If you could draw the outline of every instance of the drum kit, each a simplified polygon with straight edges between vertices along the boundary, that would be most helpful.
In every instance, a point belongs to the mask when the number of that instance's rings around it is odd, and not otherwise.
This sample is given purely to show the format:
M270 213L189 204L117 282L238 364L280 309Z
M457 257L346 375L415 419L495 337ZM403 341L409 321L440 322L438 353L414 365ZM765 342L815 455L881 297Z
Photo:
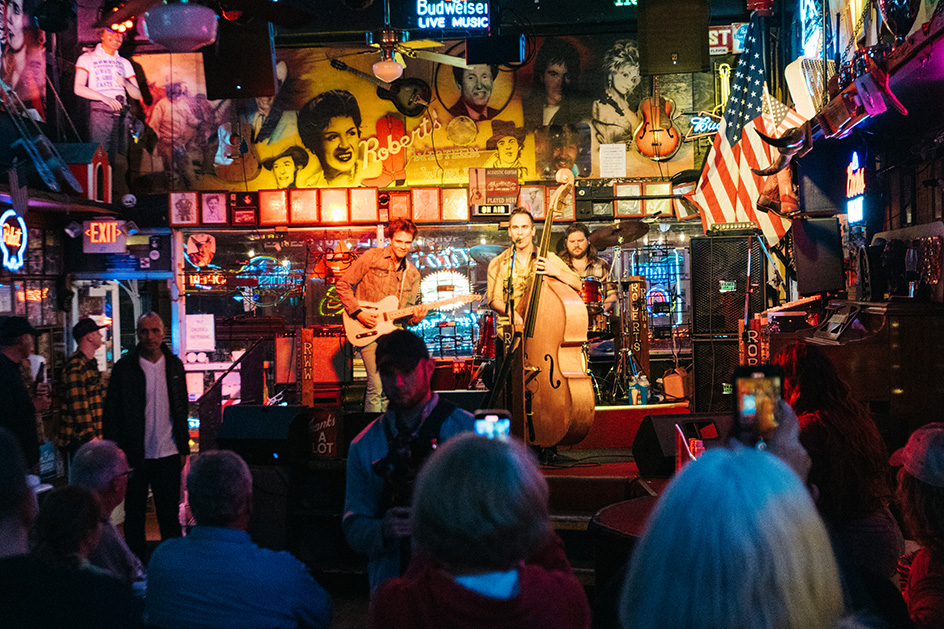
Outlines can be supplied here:
M581 278L582 288L579 294L587 309L588 315L587 341L583 347L588 360L588 372L592 378L598 402L624 399L631 379L635 374L634 359L631 355L629 337L629 279L623 275L622 248L648 233L649 225L638 220L620 220L592 231L588 241L600 251L613 249L609 274L606 278L588 277ZM488 362L495 358L495 339L497 332L497 314L489 309L479 313L479 332L475 345L475 357ZM594 347L613 340L614 354L612 367L603 375L594 374L589 368L590 354ZM478 262L486 264L505 249L495 245L479 245L471 248L470 256ZM605 300L610 286L615 291L617 307L612 315L606 312Z

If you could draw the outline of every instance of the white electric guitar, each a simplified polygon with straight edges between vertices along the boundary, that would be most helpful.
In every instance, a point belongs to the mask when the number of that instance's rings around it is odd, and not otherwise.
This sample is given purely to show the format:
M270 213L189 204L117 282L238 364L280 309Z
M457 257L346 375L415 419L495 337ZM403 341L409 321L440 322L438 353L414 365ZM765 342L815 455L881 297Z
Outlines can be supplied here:
M360 302L361 309L367 311L375 311L378 317L375 326L371 328L365 326L359 321L348 316L347 312L342 312L343 322L346 335L350 343L356 347L363 347L380 337L396 329L395 321L406 316L413 315L418 311L419 306L411 306L401 309L397 309L399 302L396 295L389 295L377 303L365 302ZM423 305L432 310L448 305L459 303L469 303L483 299L481 295L470 294L437 301Z

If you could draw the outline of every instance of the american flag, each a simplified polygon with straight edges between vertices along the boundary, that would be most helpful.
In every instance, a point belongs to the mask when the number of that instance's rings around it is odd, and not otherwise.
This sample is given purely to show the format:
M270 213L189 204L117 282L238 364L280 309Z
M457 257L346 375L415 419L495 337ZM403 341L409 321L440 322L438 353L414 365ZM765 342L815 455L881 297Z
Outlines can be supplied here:
M789 128L800 126L805 120L768 93L765 78L762 35L759 18L755 15L751 19L744 47L735 74L725 112L692 198L701 211L703 224L707 232L712 224L720 222L753 222L761 228L764 235L771 244L776 244L789 228L790 222L774 214L756 211L756 202L765 179L754 174L750 168L764 169L779 158L779 151L764 142L756 133L756 129L771 137L778 137Z

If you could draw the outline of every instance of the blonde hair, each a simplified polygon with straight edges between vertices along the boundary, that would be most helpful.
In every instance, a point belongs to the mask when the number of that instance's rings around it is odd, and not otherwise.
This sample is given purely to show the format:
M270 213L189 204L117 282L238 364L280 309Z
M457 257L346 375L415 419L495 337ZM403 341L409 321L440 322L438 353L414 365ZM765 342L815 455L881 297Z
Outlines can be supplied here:
M424 466L417 480L413 505L413 538L416 545L460 574L465 569L506 570L525 559L550 533L547 484L530 452L519 442L494 440L464 432L452 438L437 450Z
M771 454L744 447L733 450L719 449L709 451L678 474L660 500L633 555L620 606L623 626L635 629L677 627L813 629L833 627L844 611L838 569L826 530L805 487L788 466Z

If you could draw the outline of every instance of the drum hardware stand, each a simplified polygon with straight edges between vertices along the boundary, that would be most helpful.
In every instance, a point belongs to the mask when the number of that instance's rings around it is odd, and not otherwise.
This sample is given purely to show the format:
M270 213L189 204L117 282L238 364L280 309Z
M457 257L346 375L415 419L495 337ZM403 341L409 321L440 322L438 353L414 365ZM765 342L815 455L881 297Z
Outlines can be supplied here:
M627 316L628 307L624 300L626 296L623 286L622 249L623 241L620 237L614 257L614 262L610 271L611 277L614 273L614 269L618 268L617 291L617 302L619 306L619 333L614 335L614 339L618 336L620 343L616 362L606 379L611 381L610 398L614 401L626 399L629 393L629 384L630 378L635 376L637 372L629 345L629 336L627 332L630 323Z

